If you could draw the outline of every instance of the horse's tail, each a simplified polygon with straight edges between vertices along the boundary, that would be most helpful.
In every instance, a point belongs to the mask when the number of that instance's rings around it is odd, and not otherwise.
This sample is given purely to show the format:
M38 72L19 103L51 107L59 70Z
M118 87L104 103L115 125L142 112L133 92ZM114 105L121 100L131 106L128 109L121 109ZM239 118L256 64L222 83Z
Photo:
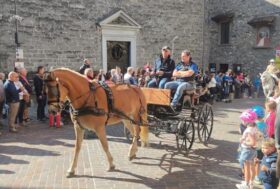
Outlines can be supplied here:
M142 127L141 125L140 127L141 129L140 134L141 142L141 146L144 147L149 146L149 128L147 124L148 124L147 117L147 111L145 111L145 112L141 114Z

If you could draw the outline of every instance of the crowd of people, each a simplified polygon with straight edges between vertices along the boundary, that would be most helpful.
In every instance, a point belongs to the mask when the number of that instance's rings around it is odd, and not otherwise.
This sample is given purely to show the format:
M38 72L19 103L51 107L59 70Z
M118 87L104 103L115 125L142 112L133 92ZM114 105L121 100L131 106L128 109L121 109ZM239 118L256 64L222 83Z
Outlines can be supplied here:
M207 93L217 101L227 101L228 99L245 97L252 98L254 93L257 97L260 93L261 85L260 75L256 75L252 80L249 75L242 72L235 73L229 69L226 73L220 72L217 74L206 71L204 72L193 62L190 51L186 49L181 54L181 61L176 65L174 61L171 57L171 50L167 45L161 48L161 54L155 61L153 66L149 63L145 64L143 67L139 68L128 67L125 74L123 76L119 67L110 70L106 74L102 69L98 72L94 71L90 68L89 60L85 60L80 69L80 74L85 74L87 79L98 81L104 81L107 83L127 83L133 85L137 85L141 87L171 89L175 91L175 94L171 106L175 108L184 91L194 89L198 83L199 84L207 88Z
M252 85L258 92L261 84L259 77L253 82L249 79L248 75L241 73L235 74L229 69L225 74L221 72L215 75L215 73L203 72L199 69L197 64L192 61L191 52L187 49L181 52L181 61L176 65L174 60L171 57L171 48L165 45L161 50L161 55L155 61L153 67L149 62L140 68L128 67L124 76L120 67L113 68L106 73L103 69L96 71L92 69L90 61L86 58L79 70L79 73L84 75L84 77L90 81L102 81L108 84L126 83L132 85L137 85L140 87L159 88L164 89L170 89L174 91L174 96L170 105L175 109L180 105L179 101L185 90L191 90L195 89L197 84L201 84L205 88L207 88L207 93L213 97L218 101L227 99L231 93L235 92L237 97L247 89L250 97L252 94ZM0 109L1 115L6 102L9 108L8 124L10 132L17 132L17 127L25 126L30 119L28 113L28 109L30 106L30 96L32 93L32 88L27 78L27 70L24 68L16 68L14 71L9 73L5 85L3 82L5 79L5 74L0 72ZM50 124L53 125L53 119L60 115L51 115L47 118L45 114L46 99L46 95L43 89L43 75L46 69L42 66L39 66L33 79L34 89L37 105L37 120L44 121L51 118Z
M240 117L241 121L240 130L241 136L238 157L242 171L241 175L245 178L241 183L236 185L237 188L242 189L252 189L254 184L263 185L264 189L275 189L279 186L280 166L279 148L280 146L280 118L278 115L280 112L280 106L278 104L280 93L273 93L274 96L267 99L263 107L262 105L256 105L243 112ZM267 70L273 67L276 68L274 60L270 60ZM278 68L277 70L278 74L280 72Z
M37 106L37 120L42 121L50 120L45 114L45 110L47 99L46 94L43 87L43 75L46 69L42 66L38 66L37 71L33 79L33 87L27 77L27 72L26 68L20 67L15 68L14 71L9 72L7 79L5 77L7 76L3 73L0 73L0 126L3 127L3 119L6 115L9 131L13 133L17 133L21 127L26 127L29 125L27 124L31 119L29 113L31 105L31 97L34 88L36 98Z

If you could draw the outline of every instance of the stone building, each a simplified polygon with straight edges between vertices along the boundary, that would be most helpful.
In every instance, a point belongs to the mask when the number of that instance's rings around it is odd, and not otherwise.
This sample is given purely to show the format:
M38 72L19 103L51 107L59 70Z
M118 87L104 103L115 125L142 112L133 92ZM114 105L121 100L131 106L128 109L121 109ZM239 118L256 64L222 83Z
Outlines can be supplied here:
M274 56L276 47L280 42L280 0L274 0L176 0L172 1L162 0L158 1L140 0L85 0L81 1L73 0L16 0L17 14L24 19L18 23L18 41L23 52L23 58L24 66L31 70L35 70L38 65L44 65L58 67L62 66L77 69L81 65L84 58L89 58L92 62L95 70L102 68L106 70L119 65L124 68L128 66L141 66L148 62L153 62L160 52L160 48L165 45L172 47L172 54L177 63L180 58L180 52L186 48L191 49L194 61L207 70L210 65L217 70L229 68L251 70L255 73L264 69L266 61ZM1 0L0 15L0 69L6 71L10 70L14 67L16 46L15 41L15 19L11 19L15 13L15 0ZM260 42L259 36L268 38Z
M280 43L280 0L214 0L215 3L209 3L205 10L207 13L207 22L205 25L207 31L205 34L209 40L209 64L213 63L213 67L216 66L217 70L231 68L236 71L240 68L244 71L251 74L252 76L262 71L266 68L268 60L275 57L275 49Z

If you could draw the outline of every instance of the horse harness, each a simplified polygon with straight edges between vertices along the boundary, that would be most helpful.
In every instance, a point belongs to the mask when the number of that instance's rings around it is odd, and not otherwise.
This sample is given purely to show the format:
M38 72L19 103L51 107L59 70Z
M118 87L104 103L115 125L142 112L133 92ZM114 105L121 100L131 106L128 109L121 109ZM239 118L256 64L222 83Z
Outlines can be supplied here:
M103 116L106 115L107 117L107 121L106 119L105 125L107 125L109 119L113 116L117 116L117 117L126 119L137 125L142 125L143 120L141 118L141 114L144 112L145 108L143 107L143 103L141 99L142 98L139 98L141 106L139 112L139 121L135 121L135 120L131 118L122 111L114 107L114 100L111 88L104 82L98 82L100 86L96 87L93 83L89 82L89 89L86 93L82 94L73 100L69 102L71 106L70 107L70 112L72 115L74 121L78 122L77 117L87 115ZM81 108L75 110L71 104L75 101L79 99L85 95L88 94L88 99L93 92L95 92L97 88L102 87L106 93L108 109L108 112L101 108L98 108L98 104L96 100L95 99L94 106L87 106L87 101L83 104ZM56 100L48 100L48 104L55 103L60 104L60 94L59 85L57 82L55 86L48 85L48 88L50 88L52 95L56 97ZM47 83L55 81L52 76L50 71L45 73L51 75L46 75L48 79L44 79L44 89L46 84ZM83 130L84 128L80 125L82 124L78 124ZM134 89L137 93L137 90L133 88L131 89Z
M140 121L138 121L138 122L131 118L122 111L114 107L114 100L112 91L110 87L104 82L99 82L100 88L101 86L104 90L107 98L108 111L107 113L104 109L98 108L98 104L96 100L95 102L95 106L82 106L81 108L77 109L73 109L73 106L71 111L74 118L75 120L79 116L89 115L102 116L106 115L107 117L107 119L105 123L106 126L108 122L111 117L115 116L126 119L132 122L133 124L140 125L142 124L141 116L143 108L141 98L140 101L141 107L139 113ZM94 92L96 89L96 88L91 82L90 84L90 91Z

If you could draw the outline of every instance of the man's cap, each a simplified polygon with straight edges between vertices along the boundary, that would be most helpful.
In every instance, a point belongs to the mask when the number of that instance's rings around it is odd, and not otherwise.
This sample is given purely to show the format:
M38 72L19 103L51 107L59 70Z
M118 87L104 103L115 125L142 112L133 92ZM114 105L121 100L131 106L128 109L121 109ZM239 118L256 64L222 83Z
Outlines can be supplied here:
M171 48L168 46L163 46L161 50L166 50L171 51Z
M275 63L275 61L276 60L272 59L268 62L271 63Z

